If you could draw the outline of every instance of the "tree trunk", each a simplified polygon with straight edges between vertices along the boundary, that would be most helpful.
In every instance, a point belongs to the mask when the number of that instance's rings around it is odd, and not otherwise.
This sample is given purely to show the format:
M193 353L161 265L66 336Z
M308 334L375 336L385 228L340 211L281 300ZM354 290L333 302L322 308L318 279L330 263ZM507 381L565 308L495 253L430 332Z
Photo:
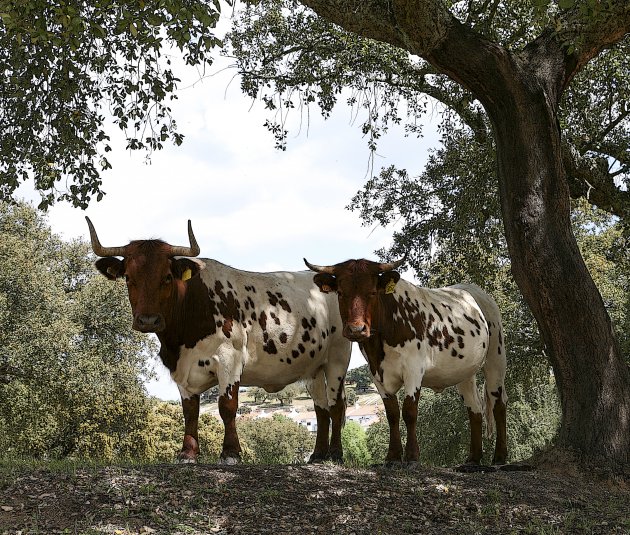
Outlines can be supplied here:
M512 52L482 37L453 18L440 0L396 0L385 3L376 1L359 3L351 0L301 0L325 18L363 36L385 41L422 57L470 90L483 105L492 122L497 148L499 186L505 231L515 279L537 321L551 361L562 404L562 422L557 445L574 451L587 460L628 464L630 448L630 371L622 359L604 303L583 261L571 229L569 190L563 165L557 112L563 89L579 66L598 53L605 44L611 44L625 35L629 8L624 2L614 2L619 24L603 24L582 35L587 50L578 58L567 55L551 30L519 52Z
M445 46L434 52L434 60L473 91L483 104L492 122L496 141L499 185L504 226L515 279L537 321L550 358L562 405L562 423L556 445L575 451L583 458L621 465L628 463L630 448L630 373L621 355L603 300L586 267L571 229L569 189L563 164L557 109L566 75L563 51L551 36L543 36L520 54L515 55L488 43L482 61L470 61L470 56L462 57L462 47L472 35L459 35L456 47ZM485 68L475 71L474 67L482 64ZM480 50L478 45L467 50Z

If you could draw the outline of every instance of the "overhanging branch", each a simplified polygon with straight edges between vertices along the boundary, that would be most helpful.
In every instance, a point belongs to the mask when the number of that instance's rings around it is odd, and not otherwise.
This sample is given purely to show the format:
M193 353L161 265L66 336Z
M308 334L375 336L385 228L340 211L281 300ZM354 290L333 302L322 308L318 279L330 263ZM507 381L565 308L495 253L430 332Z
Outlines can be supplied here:
M616 186L614 179L614 175L608 172L608 161L603 158L596 159L582 156L572 145L566 144L563 147L563 163L566 171L571 197L576 198L583 197L596 206L626 221L630 220L630 192L623 191Z

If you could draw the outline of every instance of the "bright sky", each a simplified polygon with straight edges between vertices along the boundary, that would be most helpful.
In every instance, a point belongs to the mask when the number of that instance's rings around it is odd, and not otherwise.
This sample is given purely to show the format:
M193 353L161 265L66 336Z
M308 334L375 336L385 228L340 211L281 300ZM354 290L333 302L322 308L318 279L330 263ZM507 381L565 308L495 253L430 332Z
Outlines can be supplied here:
M262 125L269 116L260 102L253 102L242 94L234 70L221 70L227 61L219 58L211 70L218 74L193 84L197 74L191 70L180 73L183 82L172 107L179 131L186 136L181 147L168 145L145 162L145 154L126 151L124 139L115 131L111 131L113 152L108 156L114 168L103 175L105 198L99 203L93 202L85 212L65 204L50 208L48 218L53 231L66 239L81 238L88 241L90 236L83 216L88 215L94 223L103 245L124 245L133 239L160 238L172 244L187 245L187 219L191 220L203 257L213 258L234 267L251 271L304 270L303 257L316 264L332 264L351 258L375 258L374 250L390 244L394 228L362 228L358 214L344 209L369 177L369 149L351 109L342 105L335 110L331 119L324 121L314 106L307 119L295 112L286 151L275 150L273 137ZM380 143L373 170L393 164L418 174L426 160L428 148L437 145L435 134L427 131L423 139L405 138L402 129L393 129ZM156 366L160 379L147 385L150 394L166 399L180 399L177 389L159 360ZM18 194L37 203L39 198L27 187L22 187ZM351 368L364 364L363 358L354 347Z

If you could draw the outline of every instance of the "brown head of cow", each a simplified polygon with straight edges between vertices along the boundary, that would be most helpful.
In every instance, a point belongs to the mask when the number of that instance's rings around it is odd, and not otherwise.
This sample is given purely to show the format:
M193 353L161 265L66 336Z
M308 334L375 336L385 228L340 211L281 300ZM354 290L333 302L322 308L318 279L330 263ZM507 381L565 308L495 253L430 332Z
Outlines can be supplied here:
M379 263L363 259L359 260L350 260L331 266L320 266L311 264L304 258L306 266L317 273L314 277L315 283L323 293L336 292L338 297L340 314L343 324L343 335L350 340L360 342L370 337L379 306L379 301L386 293L393 293L395 285L400 278L400 274L394 270L404 262L405 258L396 261L387 263Z
M147 333L159 333L164 331L176 308L177 301L184 291L184 280L197 273L200 268L196 262L188 259L175 257L194 257L199 255L200 249L194 236L190 220L188 222L189 247L174 246L159 240L146 240L132 241L128 245L115 247L102 247L92 222L86 217L90 233L92 247L95 254L100 257L95 264L98 270L111 281L123 277L126 281L133 317L133 329Z

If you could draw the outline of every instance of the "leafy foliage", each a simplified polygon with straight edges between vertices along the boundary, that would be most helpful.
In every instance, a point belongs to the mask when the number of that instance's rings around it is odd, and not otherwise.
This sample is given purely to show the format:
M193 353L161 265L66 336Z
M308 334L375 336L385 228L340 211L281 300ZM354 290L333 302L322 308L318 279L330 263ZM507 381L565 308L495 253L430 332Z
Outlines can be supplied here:
M344 463L346 466L367 467L372 463L372 458L368 446L366 433L360 425L353 421L347 421L343 429L341 437L344 454Z
M0 199L9 200L20 183L32 176L42 196L41 207L46 207L58 200L64 200L85 208L92 197L101 198L103 194L101 172L112 167L106 155L111 149L107 126L109 115L126 136L128 149L157 150L169 139L179 145L184 137L178 133L168 102L174 98L178 80L165 46L176 47L182 54L186 64L203 66L211 62L210 51L221 42L210 33L219 19L219 2L172 0L166 2L93 0L0 0L0 67L4 74L0 94L0 111L2 115L0 130ZM61 182L70 179L68 190L58 190Z
M304 388L302 384L297 383L288 385L284 388L278 392L272 395L280 402L281 406L288 405L292 405L294 399L304 392Z
M87 246L81 243L64 243L51 233L42 217L30 207L23 204L11 206L0 204L0 256L4 259L0 264L0 352L0 443L4 452L12 455L27 453L35 457L77 455L104 458L123 457L135 448L136 433L143 428L148 410L142 379L150 374L147 356L153 345L147 338L131 331L127 295L122 285L108 285L95 274Z
M288 464L303 463L308 456L312 452L314 439L306 429L288 418L276 413L270 418L254 420L239 420L237 425L243 451L243 459L248 462L262 464Z
M418 413L417 436L420 447L420 463L432 466L453 466L462 463L467 458L470 441L470 431L467 413L456 390L451 387L438 395L428 389L423 389L419 404ZM509 397L507 414L509 462L514 462L530 458L533 454L549 445L555 436L560 420L560 409L558 397L553 381L548 379L546 383L532 386L530 391L526 392L521 384L506 385ZM389 436L389 426L383 414L367 431L367 446L373 462L382 462L387 453ZM495 436L488 438L483 436L484 463L490 464L494 450ZM406 439L406 428L401 420L400 430L403 443ZM400 390L398 398L404 398L404 390Z
M372 379L370 374L368 364L360 366L347 371L346 380L351 383L355 383L357 391L361 392L367 390L372 384Z
M327 22L295 0L265 0L249 4L236 15L232 31L226 38L226 53L236 58L244 93L262 100L271 113L266 125L274 136L277 147L285 149L288 130L288 115L296 112L307 118L311 104L317 106L324 117L328 117L338 102L345 102L354 108L358 125L373 156L379 140L394 125L402 125L408 135L421 136L426 118L439 116L438 128L444 149L433 153L433 170L437 170L442 159L446 166L464 168L473 153L473 166L459 179L458 198L463 199L492 192L490 203L496 203L496 183L492 132L480 103L458 85L422 59L408 54L400 49L347 32ZM593 203L623 218L630 214L630 202L627 192L630 181L630 109L628 102L628 39L591 62L571 81L564 95L560 124L567 132L564 155L573 198L588 197ZM550 28L562 33L566 23L561 12L552 3L505 0L493 3L492 10L477 2L448 2L452 13L476 31L510 49L518 50ZM390 168L381 171L381 178L368 183L364 192L378 195L380 182L396 180L414 189L413 171ZM451 205L442 208L431 201L433 191L424 189L416 194L422 216L440 211L446 219ZM590 17L602 16L605 10L599 3L588 2L581 5ZM470 234L488 217L497 217L498 211L486 210L476 215L480 220L475 227L466 227ZM480 167L483 171L479 177L466 181ZM469 222L467 218L461 221L462 228Z

